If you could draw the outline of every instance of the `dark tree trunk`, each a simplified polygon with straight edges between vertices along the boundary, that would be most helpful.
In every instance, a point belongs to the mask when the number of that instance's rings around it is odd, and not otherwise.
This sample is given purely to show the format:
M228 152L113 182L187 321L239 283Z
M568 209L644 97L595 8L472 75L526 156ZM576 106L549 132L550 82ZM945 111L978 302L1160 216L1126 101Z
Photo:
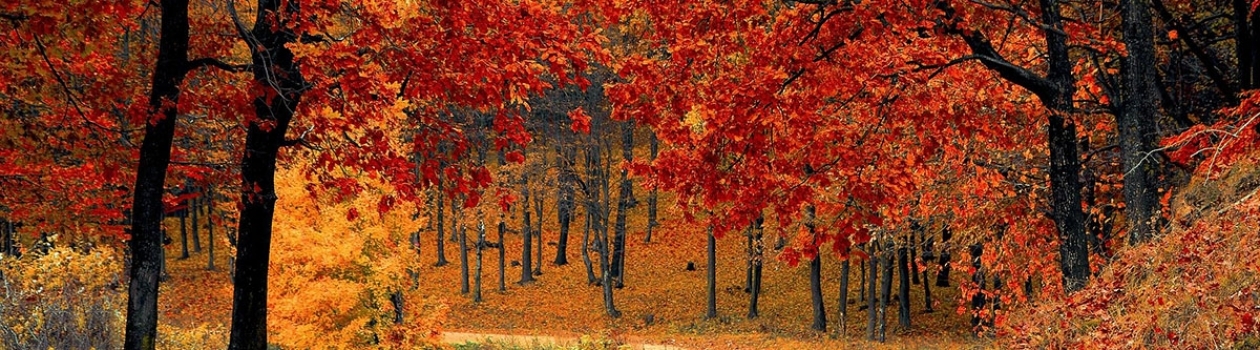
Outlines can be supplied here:
M449 264L445 252L444 211L445 195L443 191L443 183L439 174L437 185L437 192L435 196L437 205L436 212L436 261L434 266L440 267ZM455 234L452 231L452 236Z
M241 197L243 202L238 233L238 249L235 270L234 299L229 350L260 350L267 348L267 284L272 227L276 199L275 182L276 162L280 147L286 143L285 134L307 86L288 44L293 42L294 34L290 29L274 30L289 27L265 13L286 13L296 15L300 13L298 2L283 2L287 8L281 10L282 0L259 0L257 19L251 34L257 43L252 56L253 77L260 86L266 86L274 91L255 97L253 103L256 120L248 126L241 172L243 180Z
M858 264L859 268L859 303L860 305L858 311L864 310L869 306L869 302L867 298L867 264L865 262ZM859 245L857 250L864 251L863 245ZM868 261L870 258L868 254Z
M748 319L756 318L759 316L758 305L761 289L763 261L764 253L763 255L764 245L763 240L764 228L763 224L764 220L763 217L758 217L754 224L753 232L752 261L752 276L749 297L750 297Z
M187 215L188 212L185 208L183 215L179 215L180 226L181 244L181 254L178 259L182 260L190 258L189 246L188 241L188 228Z
M597 284L597 278L594 272L593 263L590 255L591 241L591 234L593 222L588 208L587 210L582 240L582 248L581 253L586 272L588 279L588 284Z
M500 212L500 220L498 225L498 241L499 245L498 249L499 261L499 291L506 291L506 276L505 278L506 270L506 248L505 234L506 230L506 219L504 212Z
M647 201L647 225L644 240L645 243L651 243L651 236L655 227L659 225L657 221L657 191L654 187L650 192ZM649 141L650 155L650 161L655 161L658 155L659 147L659 141L654 131L650 135Z
M969 247L972 258L972 266L975 270L972 280L976 285L979 290L972 297L970 301L972 311L971 324L973 328L981 325L983 321L980 316L980 313L983 309L986 303L986 299L984 292L986 284L983 268L980 257L983 252L983 245L976 244Z
M468 294L470 291L470 276L468 256L468 252L469 248L467 244L466 228L461 224L457 230L458 241L460 250L461 288L460 290L461 294Z
M404 294L400 291L395 291L390 294L390 301L392 305L393 309L393 320L395 325L401 325L404 321Z
M1239 87L1244 90L1256 88L1260 80L1260 69L1257 69L1257 58L1260 49L1254 41L1257 34L1257 22L1260 22L1260 11L1252 12L1251 1L1243 0L1232 0L1235 42L1236 46L1235 50L1238 67Z
M989 40L976 32L955 30L965 41L986 67L999 74L1005 79L1028 89L1038 97L1049 111L1048 124L1048 140L1050 151L1049 175L1050 179L1052 216L1060 237L1060 264L1063 272L1065 290L1072 292L1084 287L1089 278L1088 247L1088 235L1085 230L1084 215L1081 205L1080 159L1078 154L1076 128L1069 115L1075 108L1072 98L1076 89L1076 80L1073 71L1075 61L1071 58L1067 35L1063 30L1060 0L1039 0L1042 31L1046 42L1046 53L1047 71L1044 77L1009 62L997 51ZM943 7L948 7L948 3L941 3Z
M214 208L215 192L213 185L207 187L207 196L206 201L207 211L206 215L207 229L208 257L207 270L213 271L216 270L214 248L216 244L214 236L214 230L216 225L215 218L217 216Z
M881 262L882 267L879 303L879 322L878 339L881 343L886 341L887 329L887 311L891 296L892 279L893 271L893 261L891 245L886 245L882 253Z
M1156 185L1158 167L1156 157L1147 154L1155 149L1156 139L1155 126L1157 122L1158 104L1157 73L1152 19L1147 0L1120 0L1120 6L1122 11L1123 39L1128 55L1122 58L1122 81L1123 89L1120 112L1117 116L1119 139L1123 153L1125 210L1129 224L1130 244L1146 242L1156 231L1157 192Z
M472 298L474 303L478 303L482 301L482 283L483 261L483 252L486 246L484 221L480 218L483 216L478 213L478 221L477 240L475 244L476 265L474 271L474 285Z
M819 234L816 230L816 209L812 205L805 208L806 213L805 224L813 240L814 249L816 250L814 258L810 261L810 283L813 314L813 323L811 328L816 331L825 332L827 326L825 307L822 293L821 272L821 263L822 255L819 246ZM806 173L813 174L813 169L807 166Z
M528 174L526 173L521 175L521 188L522 204L521 209L523 221L521 228L523 247L521 261L521 277L518 283L522 285L532 283L534 280L531 269L532 267L532 248L533 242L531 228L532 228L531 215L528 205L530 201L529 180Z
M1081 206L1080 182L1078 176L1080 162L1077 155L1075 127L1056 113L1050 116L1051 162L1051 189L1054 205L1054 212L1058 218L1056 222L1062 240L1060 244L1061 266L1064 273L1065 288L1069 293L1083 288L1088 279L1090 272L1088 260L1088 238L1084 228L1084 216Z
M880 259L874 242L868 244L869 254L868 253L869 269L868 277L865 282L866 286L866 304L868 313L866 330L867 340L872 341L876 340L876 332L878 315L877 298L878 265Z
M922 232L922 227L916 230L912 230L909 234L910 241L909 250L909 261L911 273L912 283L916 285L920 284L919 273L918 274L919 268L917 261L918 254L918 239Z
M628 211L636 205L636 200L633 193L632 182L628 174L628 169L623 168L621 174L621 182L619 188L619 196L613 241L613 277L617 288L624 287L624 277L625 255L627 232L627 221ZM622 152L623 160L628 163L633 160L633 131L634 125L632 121L622 123L621 127L622 141Z
M558 176L557 209L559 236L557 240L556 256L554 263L558 266L568 265L567 255L570 227L575 211L575 175L573 167L576 161L576 147L571 145L557 145L557 161L560 171ZM584 238L583 246L587 243Z
M140 149L133 198L131 238L129 245L132 261L129 271L128 303L125 327L124 349L154 349L156 343L158 286L164 257L161 226L163 211L162 199L178 112L175 107L180 97L180 87L187 72L189 31L188 0L160 0L161 20L158 50L148 104L148 113L162 116L146 126Z
M922 273L924 296L924 313L929 313L933 312L933 303L931 293L931 289L932 283L929 282L929 272L927 269L927 261L933 257L933 239L926 237L926 232L924 232L924 246L921 257L925 264ZM913 272L917 274L919 272Z
M847 328L848 309L849 295L849 291L851 264L852 257L849 253L848 249L840 253L845 257L841 264L840 285L838 305L838 314L837 312L838 323L836 332L842 337L846 336Z
M941 268L937 275L936 286L941 287L949 287L949 277L951 256L948 247L948 243L952 236L952 233L948 225L942 231L942 246L939 253L939 258L938 262Z
M709 225L707 229L707 268L706 272L707 290L706 319L712 319L717 317L716 296L716 239L713 226Z
M749 225L745 231L745 236L747 240L746 249L746 268L744 288L744 293L750 293L752 288L753 272L755 255L753 235L753 225Z
M200 204L202 200L201 197L190 199L191 232L193 245L193 252L202 252L201 243L199 237L199 229L200 223L199 216L199 212L202 206Z
M543 261L544 239L542 235L543 231L543 224L545 220L543 218L543 203L544 197L542 193L540 193L533 196L534 200L534 211L537 224L537 228L533 232L534 239L537 243L534 260L535 266L533 273L536 276L540 276L544 273L542 271ZM526 208L528 208L528 203L526 203Z
M899 247L897 251L899 281L898 308L898 317L899 325L903 330L907 330L911 327L910 304L910 276L915 274L911 274L910 268L908 263L909 257L907 247Z

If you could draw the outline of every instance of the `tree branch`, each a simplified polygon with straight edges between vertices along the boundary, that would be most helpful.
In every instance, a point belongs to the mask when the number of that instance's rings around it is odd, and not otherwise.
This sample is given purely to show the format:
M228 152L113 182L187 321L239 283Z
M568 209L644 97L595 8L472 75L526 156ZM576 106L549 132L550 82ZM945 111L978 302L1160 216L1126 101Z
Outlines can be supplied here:
M236 73L249 71L252 67L252 65L248 64L235 65L224 62L218 59L206 57L208 58L200 58L189 61L185 64L185 71L190 72L205 67L213 67L221 69L225 71Z

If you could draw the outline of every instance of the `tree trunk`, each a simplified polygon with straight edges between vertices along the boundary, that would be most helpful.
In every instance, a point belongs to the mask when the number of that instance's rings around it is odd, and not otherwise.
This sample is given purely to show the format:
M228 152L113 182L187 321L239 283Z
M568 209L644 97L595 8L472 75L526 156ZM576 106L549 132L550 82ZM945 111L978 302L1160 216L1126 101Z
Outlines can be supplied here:
M458 242L460 251L461 285L460 294L468 294L470 291L470 277L468 255L469 248L467 244L466 228L461 224L457 230Z
M567 255L570 227L576 207L575 202L574 166L576 161L576 147L571 145L557 145L557 163L561 163L559 167L557 198L557 211L559 230L556 255L554 263L558 266L568 265ZM584 246L587 244L584 237Z
M841 264L840 285L837 316L838 323L836 332L842 337L846 336L847 328L847 324L849 295L849 291L851 264L852 257L847 249L840 253L845 257Z
M1236 46L1235 50L1240 89L1244 90L1256 88L1260 83L1260 69L1257 69L1257 54L1260 50L1254 42L1258 26L1256 24L1259 14L1252 11L1251 1L1243 0L1232 0L1235 42Z
M713 226L710 224L707 228L707 269L706 273L707 289L706 319L712 319L717 317L716 296L716 239Z
M499 263L499 292L506 292L506 282L505 278L506 270L506 248L505 234L506 230L506 220L505 213L501 211L500 214L500 220L498 225L498 241L499 245L498 249Z
M868 314L866 333L868 341L872 341L876 340L876 333L878 313L877 301L877 287L879 256L874 242L868 244L869 268L868 278L865 282L866 286L866 302Z
M867 264L865 262L858 264L859 268L859 303L860 305L858 311L860 311L869 307L869 302L867 299ZM859 245L857 250L864 251L863 245ZM867 259L869 260L870 256L868 255Z
M187 259L190 257L188 237L188 212L186 207L183 213L178 214L180 223L181 245L181 254L178 259L182 260Z
M193 246L193 252L202 252L201 243L199 237L199 230L200 222L198 213L201 209L201 197L190 199L190 211L189 215L191 216L191 230Z
M1058 218L1056 222L1061 238L1060 249L1061 265L1064 275L1065 290L1071 292L1081 289L1087 283L1090 272L1088 257L1088 238L1084 228L1084 216L1081 206L1080 182L1078 176L1080 162L1076 149L1076 140L1075 127L1058 114L1052 114L1050 118L1051 162L1051 189L1054 205L1054 212Z
M647 202L647 225L644 240L645 243L651 243L651 236L655 227L658 226L657 217L657 200L658 196L657 191L654 187L650 192ZM650 155L650 161L655 161L658 155L659 145L659 141L654 131L650 135L649 141Z
M534 259L535 267L533 272L534 276L540 276L544 273L542 271L543 261L544 239L542 235L543 231L543 224L545 220L543 218L543 203L544 197L542 193L534 195L534 210L537 223L537 228L533 232L534 239L537 243L536 249L534 253L536 254ZM528 203L526 203L526 208L528 208Z
M531 269L532 267L532 248L533 242L531 228L532 228L531 217L531 213L528 206L530 200L529 181L528 173L523 173L521 180L521 194L523 206L521 208L522 216L523 220L521 228L523 247L521 261L521 277L518 283L522 285L532 283L534 280Z
M440 267L449 264L445 252L444 211L445 213L444 204L445 202L443 188L443 183L439 174L437 182L437 192L435 196L437 198L436 219L436 261L434 266ZM452 231L452 236L455 234Z
M917 230L912 230L909 234L910 245L909 246L909 261L912 281L911 282L916 285L920 284L919 275L919 269L917 261L918 243L918 239L923 230L921 228Z
M816 252L814 257L810 262L810 284L813 313L813 323L811 328L816 331L825 332L827 323L826 318L825 307L822 293L821 274L821 252ZM806 225L814 241L815 249L818 249L818 234L814 223L815 217L815 208L812 206L806 206Z
M978 290L972 297L970 301L972 311L971 324L973 328L981 325L983 321L979 314L986 304L986 299L984 292L986 286L984 273L980 258L983 252L983 246L979 244L969 246L969 248L972 259L972 266L975 271L971 279L975 283Z
M591 234L593 222L588 208L586 213L585 224L583 232L581 253L586 272L588 279L588 283L593 285L597 283L597 278L594 272L593 263L590 255L591 241Z
M763 240L764 228L763 224L764 220L760 215L755 222L752 234L754 234L752 250L752 274L749 297L750 297L748 318L753 319L759 317L758 305L760 294L763 263L763 255L764 245Z
M258 44L252 56L253 77L259 86L265 86L273 91L254 96L255 121L248 126L241 172L243 180L241 197L243 202L238 233L238 250L235 270L234 299L229 350L261 350L267 347L267 285L272 226L276 200L275 183L276 162L280 147L285 143L285 134L307 85L295 60L294 54L287 45L297 36L287 28L287 24L275 22L277 18L264 15L269 12L300 13L298 2L284 2L286 9L280 9L282 2L278 0L259 0L257 20L251 34Z
M903 330L907 330L911 327L910 304L910 280L911 272L908 262L909 258L908 253L908 248L904 247L897 248L898 260L899 287L898 304L898 317L899 325Z
M924 313L929 313L933 312L933 303L931 295L931 287L932 283L929 283L929 272L927 269L927 261L932 258L933 242L931 239L927 238L925 232L925 236L923 240L924 246L921 257L924 261L925 265L922 274L924 293L924 305L925 303Z
M404 296L402 291L393 291L390 295L390 299L393 309L393 320L395 325L401 325L404 321Z
M893 267L893 263L891 245L886 245L882 253L881 262L882 267L881 276L881 287L879 301L879 322L878 339L881 343L886 341L887 329L887 312L891 294Z
M476 263L474 273L474 285L472 298L474 303L480 303L482 300L482 283L483 261L483 251L486 246L485 233L485 228L481 213L478 213L478 223L477 240L475 247Z
M147 123L140 149L133 197L131 238L129 245L132 261L129 271L128 302L125 326L124 349L154 349L156 343L158 286L164 254L162 246L161 222L163 214L162 198L176 122L180 88L186 75L189 35L188 0L160 0L161 22L158 50L148 104L148 112L152 115L162 115L155 122Z
M949 287L950 262L951 258L948 247L948 243L952 236L952 233L948 225L942 231L942 246L940 250L938 262L941 268L937 275L936 286L941 287Z
M626 167L621 170L621 181L619 189L619 196L613 241L613 276L617 288L624 287L624 276L627 222L628 211L636 205L631 181ZM633 121L622 122L622 151L623 159L627 164L633 160Z
M1152 20L1148 0L1121 0L1120 5L1122 13L1123 39L1128 55L1122 58L1122 80L1123 90L1120 113L1116 115L1120 144L1123 153L1125 210L1130 229L1130 244L1137 244L1149 240L1157 229L1156 225L1157 199L1156 179L1158 170L1156 157L1147 155L1155 148L1156 140L1155 126L1157 122L1158 106L1157 73Z
M1088 236L1084 227L1084 213L1081 206L1080 160L1077 147L1078 143L1075 126L1069 114L1076 109L1072 100L1076 89L1076 79L1073 72L1075 60L1071 58L1067 34L1063 29L1060 0L1039 0L1042 32L1046 42L1045 59L1047 67L1045 78L1006 61L987 39L974 32L958 31L975 54L984 57L981 62L1005 79L1028 89L1036 95L1048 110L1048 142L1050 150L1049 175L1050 179L1052 216L1060 237L1060 263L1063 273L1065 290L1072 292L1084 287L1089 277L1088 248Z

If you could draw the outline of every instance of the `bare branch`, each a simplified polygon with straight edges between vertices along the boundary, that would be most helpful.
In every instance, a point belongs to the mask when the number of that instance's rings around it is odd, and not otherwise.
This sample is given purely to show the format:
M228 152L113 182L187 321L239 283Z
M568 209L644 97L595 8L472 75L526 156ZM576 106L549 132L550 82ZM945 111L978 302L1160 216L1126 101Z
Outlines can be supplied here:
M221 69L225 71L237 73L241 72L245 72L251 69L252 65L247 64L235 65L224 62L218 59L206 57L208 58L199 58L187 62L184 69L189 72L205 67L213 67Z

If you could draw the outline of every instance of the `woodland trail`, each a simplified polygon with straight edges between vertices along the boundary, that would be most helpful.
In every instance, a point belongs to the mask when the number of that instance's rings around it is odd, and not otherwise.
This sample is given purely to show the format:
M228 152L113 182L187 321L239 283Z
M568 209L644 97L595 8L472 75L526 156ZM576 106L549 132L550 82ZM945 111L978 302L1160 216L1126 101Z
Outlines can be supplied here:
M533 345L550 346L572 346L580 343L580 338L574 337L564 337L541 335L522 335L487 333L442 332L442 342L448 344L459 344L485 342L503 343L527 346ZM686 350L686 348L671 345L639 343L621 344L635 350Z

